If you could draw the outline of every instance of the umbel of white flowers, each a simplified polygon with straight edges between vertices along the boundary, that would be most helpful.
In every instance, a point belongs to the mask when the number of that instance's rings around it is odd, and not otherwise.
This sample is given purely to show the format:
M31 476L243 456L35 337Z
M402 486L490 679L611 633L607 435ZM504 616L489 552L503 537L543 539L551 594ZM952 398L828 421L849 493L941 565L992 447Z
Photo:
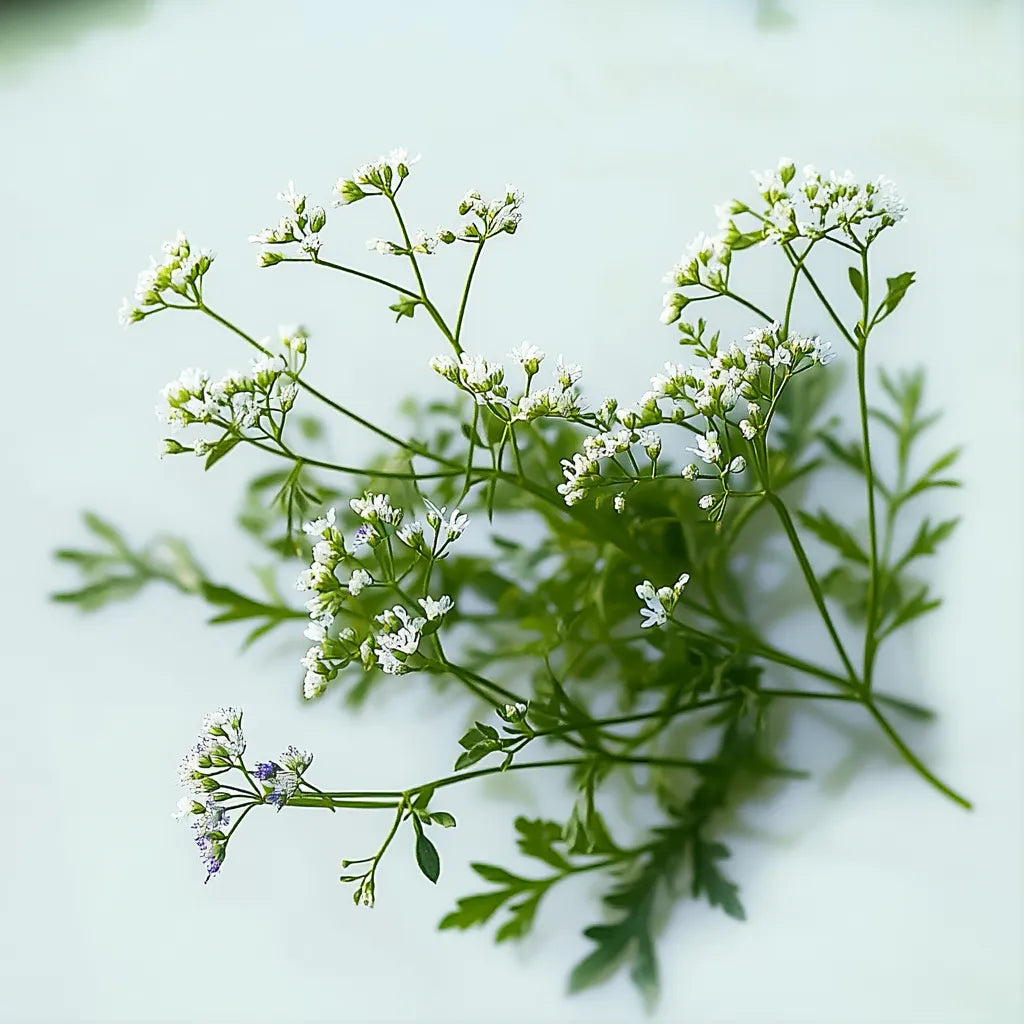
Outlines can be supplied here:
M419 610L397 605L372 617L372 625L358 631L350 626L333 632L336 617L345 606L368 589L388 586L387 582L377 583L361 561L360 551L373 549L392 538L408 551L413 560L441 558L468 526L468 517L455 509L451 513L425 499L426 525L420 521L404 522L404 510L393 506L389 495L368 492L350 501L350 508L362 522L351 536L351 549L338 526L336 507L328 509L324 516L303 526L313 544L311 565L297 579L296 588L314 594L305 604L311 618L305 634L313 643L301 661L306 671L302 690L307 700L321 695L343 667L359 660L367 670L375 666L387 674L400 675L419 668L415 660L422 638L436 631L455 604L448 595L419 597Z

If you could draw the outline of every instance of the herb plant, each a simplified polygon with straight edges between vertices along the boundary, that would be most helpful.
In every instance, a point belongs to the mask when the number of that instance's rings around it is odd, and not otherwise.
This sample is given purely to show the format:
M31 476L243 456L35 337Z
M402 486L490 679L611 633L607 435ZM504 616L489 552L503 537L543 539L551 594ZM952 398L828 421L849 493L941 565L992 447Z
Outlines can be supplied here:
M474 862L481 890L456 900L441 929L496 925L496 941L517 940L532 930L548 891L584 871L607 877L603 906L584 932L593 948L571 972L571 989L589 987L623 965L648 997L658 988L655 936L673 902L689 895L741 920L745 915L721 835L725 816L781 781L805 776L780 759L778 720L820 702L853 704L874 722L910 768L948 799L970 805L916 757L898 731L899 718L929 718L930 711L875 687L884 640L939 604L915 572L957 525L911 514L933 488L951 487L955 449L922 467L914 446L936 417L923 410L923 374L880 375L880 391L869 401L868 346L909 292L912 272L878 278L872 269L873 246L905 213L892 183L797 170L789 160L756 177L756 196L722 206L717 236L699 235L669 274L662 316L693 363L667 363L633 405L611 397L589 406L578 387L582 369L559 358L548 375L545 352L525 341L503 364L464 331L468 299L485 250L517 232L523 196L511 186L490 202L473 190L461 200L457 226L410 234L398 203L413 162L399 149L336 183L336 208L373 198L394 221L394 235L367 243L394 271L370 272L326 259L326 211L289 186L280 223L254 236L262 268L297 263L385 288L396 321L425 316L437 326L443 350L429 366L451 385L451 401L410 405L411 436L400 436L333 400L306 372L316 347L303 327L261 340L216 304L206 284L215 257L179 236L143 274L121 317L129 325L172 310L212 319L256 352L250 370L217 379L191 368L163 389L159 415L177 436L164 440L166 455L195 454L208 470L238 448L256 449L268 467L248 488L239 522L298 580L299 602L284 597L276 571L261 573L257 590L215 582L179 538L161 538L135 551L110 522L88 515L98 548L57 552L81 571L84 583L56 598L91 610L161 581L212 605L215 623L245 622L250 643L274 630L305 630L302 692L311 702L341 689L352 702L430 675L455 716L470 716L449 773L391 791L346 791L313 785L310 753L291 746L275 759L247 761L241 710L214 711L181 764L181 816L191 823L208 881L220 871L237 830L253 809L387 812L378 849L345 851L340 875L358 905L373 906L384 860L400 835L409 836L420 872L436 884L455 820L443 807L445 789L499 773L559 771L572 785L559 820L514 819L515 842L536 868L526 875ZM783 540L835 654L828 665L773 645L752 610L749 565ZM812 292L855 361L858 421L853 432L825 413L833 376L831 342L798 334L792 321L798 292ZM341 465L324 456L315 408L376 434L383 452L366 466ZM866 530L846 508L800 508L811 477L838 466L863 484ZM606 822L607 795L623 785L657 803L658 821L629 833ZM439 302L427 288L426 265L452 247L469 255L464 287L454 302ZM768 310L748 298L737 279L770 258L787 265L787 289ZM742 341L726 340L698 310L711 301L742 306L753 325ZM851 296L829 297L814 275L824 253L846 255ZM878 437L891 441L896 472L880 472ZM817 566L804 546L810 536L832 557ZM852 321L836 309L856 305Z

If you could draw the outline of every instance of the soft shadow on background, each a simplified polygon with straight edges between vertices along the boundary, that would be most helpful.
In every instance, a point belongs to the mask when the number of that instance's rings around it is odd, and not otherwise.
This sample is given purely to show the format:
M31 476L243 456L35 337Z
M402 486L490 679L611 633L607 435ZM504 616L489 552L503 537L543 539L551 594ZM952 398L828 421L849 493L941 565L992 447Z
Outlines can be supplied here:
M978 802L973 816L948 805L862 735L857 716L819 715L794 726L789 760L817 771L738 823L733 865L751 919L742 926L698 905L680 905L661 946L665 990L655 1020L667 1022L1000 1024L1021 1018L1021 507L1022 25L1020 4L1008 2L648 2L395 3L384 9L342 3L199 0L0 3L0 192L5 228L0 264L8 358L5 403L0 744L7 755L0 1016L11 1021L640 1021L638 1002L626 979L569 1000L564 975L586 946L578 931L596 912L586 885L546 909L536 938L521 949L494 948L484 933L436 935L434 924L471 885L469 860L516 865L509 822L515 812L561 815L564 794L511 779L451 791L459 828L445 837L444 874L435 890L404 857L388 862L379 907L360 914L336 879L340 857L377 845L381 822L370 815L261 816L233 845L223 876L205 888L187 835L172 819L176 763L206 710L229 702L244 705L252 749L312 748L322 777L354 787L404 785L447 769L463 721L412 687L397 686L359 714L334 700L302 706L293 643L282 636L240 656L241 632L204 626L205 610L163 591L86 619L45 600L70 580L49 558L53 547L84 542L80 509L105 511L139 541L160 530L184 533L218 579L240 579L255 556L233 525L239 486L261 466L247 455L204 475L192 460L157 460L156 390L189 364L221 373L248 357L214 328L165 315L124 335L115 311L150 254L179 227L219 253L209 281L223 307L259 336L300 320L312 329L311 376L358 409L385 418L404 394L442 391L425 364L437 347L423 323L393 324L384 293L288 268L259 272L247 236L278 217L274 194L290 180L323 200L337 177L397 144L423 154L408 188L413 220L428 227L449 219L465 189L521 184L528 197L524 226L482 265L467 326L472 348L495 358L525 338L584 364L589 395L638 393L679 347L658 320L663 273L724 197L751 189L748 173L781 157L898 181L912 215L879 246L879 267L918 270L919 283L872 351L888 367L928 365L928 406L946 408L936 450L963 440L965 491L937 496L933 514L966 518L931 577L947 604L885 653L886 687L937 707L939 723L909 736L937 770ZM356 208L328 223L331 245L372 269L362 241L384 229L375 211ZM811 619L789 615L776 625L779 642L829 656ZM441 295L463 270L455 255L430 267ZM364 437L338 432L336 451L370 452ZM808 307L801 331L828 335L828 324Z

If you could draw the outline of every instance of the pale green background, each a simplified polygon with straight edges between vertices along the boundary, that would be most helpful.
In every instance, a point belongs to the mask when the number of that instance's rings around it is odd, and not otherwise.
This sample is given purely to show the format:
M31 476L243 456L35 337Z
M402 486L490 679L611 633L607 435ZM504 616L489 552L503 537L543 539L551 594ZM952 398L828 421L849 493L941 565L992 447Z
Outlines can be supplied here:
M949 410L933 446L965 441L965 492L940 495L935 513L968 515L933 574L947 604L886 656L887 685L939 707L940 724L911 737L938 770L978 801L975 815L959 813L882 753L844 785L847 738L810 721L790 749L831 781L795 785L748 820L732 862L751 920L743 926L699 905L680 906L661 945L665 992L655 1020L668 1022L1001 1024L1021 1020L1021 185L1021 5L1008 2L430 3L110 2L31 5L31 18L0 9L0 290L4 295L2 695L5 842L0 847L3 906L0 1011L5 1021L482 1021L619 1022L641 1018L625 979L570 1001L563 995L566 970L587 946L578 931L596 912L586 885L553 899L524 947L495 949L485 934L435 935L434 923L472 884L468 860L514 864L508 823L514 810L562 812L557 786L538 796L522 781L450 792L460 827L443 838L444 873L436 890L419 878L407 849L386 863L377 910L357 913L335 878L340 857L374 849L383 822L371 816L254 815L239 834L222 877L205 887L187 836L172 820L175 763L207 708L234 701L246 707L252 749L270 754L292 741L317 751L319 776L336 785L406 785L445 770L462 720L429 702L415 679L399 681L370 714L347 716L336 701L300 707L293 647L280 638L239 659L239 633L204 628L204 609L163 592L90 619L47 604L43 594L70 581L48 558L54 545L85 539L76 514L84 506L115 512L136 539L164 527L187 533L217 579L236 579L254 554L237 539L230 501L257 462L241 452L207 477L192 459L156 460L155 391L187 364L222 372L248 358L229 338L186 318L161 317L126 336L113 317L148 255L179 226L219 252L208 293L258 335L300 319L313 329L311 374L332 393L386 419L400 394L439 386L424 364L437 347L422 323L391 325L384 294L325 274L257 270L246 237L279 215L273 196L289 179L324 198L335 178L398 143L425 155L409 188L413 222L429 228L449 218L464 189L518 183L529 196L522 233L488 252L467 330L468 346L495 357L525 337L585 363L592 392L637 393L677 347L658 321L662 273L722 200L780 155L897 180L913 213L883 246L890 273L917 267L920 281L874 350L890 366L927 362L931 400ZM363 203L328 224L331 251L380 268L361 242L385 230L378 209ZM790 641L817 646L820 628L804 619L786 626ZM447 254L438 278L451 279L461 255ZM828 324L810 312L802 330L827 332ZM366 450L350 433L335 453Z

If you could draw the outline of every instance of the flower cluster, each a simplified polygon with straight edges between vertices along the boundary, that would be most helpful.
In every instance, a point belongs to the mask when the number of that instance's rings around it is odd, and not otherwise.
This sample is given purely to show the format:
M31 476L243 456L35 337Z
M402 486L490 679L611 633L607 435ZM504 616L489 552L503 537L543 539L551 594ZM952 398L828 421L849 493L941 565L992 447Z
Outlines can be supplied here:
M390 150L388 156L380 156L376 161L365 163L355 170L351 177L339 179L335 186L334 206L341 206L350 204L372 195L392 196L396 194L402 182L410 174L410 166L419 160L419 156L410 159L404 147Z
M430 361L430 366L434 371L472 396L475 402L480 405L488 405L494 403L501 405L507 404L508 389L504 383L504 367L499 363L494 363L481 356L464 353L458 358L445 354L433 357Z
M265 354L254 358L248 373L231 372L220 380L212 381L204 370L188 368L161 390L161 401L155 409L160 421L176 429L199 424L216 426L225 431L224 436L239 437L262 422L269 437L279 433L281 423L293 406L298 392L297 376L304 366L307 334L302 328L282 329L280 343L286 355ZM178 454L191 451L200 456L208 455L219 442L198 438L193 447L189 448L172 439L165 439L164 454Z
M685 367L679 364L665 363L665 372L651 377L651 389L641 400L643 405L666 398L678 403L687 403L701 415L722 417L734 408L740 399L773 401L791 376L816 364L825 365L834 358L830 343L789 332L784 335L781 323L775 322L765 327L756 328L746 335L744 349L734 342L725 350L714 349L704 365Z
M764 205L759 212L737 198L718 206L719 234L699 234L663 279L674 287L701 286L716 293L726 293L733 253L757 244L785 244L802 237L812 243L839 231L859 247L868 244L884 229L902 220L907 208L892 182L884 177L860 185L851 173L823 175L811 165L805 166L800 184L795 184L796 170L793 161L783 158L775 168L752 174ZM671 291L664 294L660 319L667 324L676 322L693 297L684 293ZM735 218L747 214L756 220L750 231L742 231ZM859 237L854 227L863 230L863 238Z
M683 573L672 587L655 588L649 580L645 580L634 589L644 606L640 611L642 628L659 627L666 624L690 579L689 574Z
M466 193L459 205L459 214L463 216L472 215L477 222L471 221L460 226L455 234L460 241L480 243L493 236L502 233L514 234L521 220L521 210L524 199L523 193L510 183L504 193L489 201L483 200L480 193L474 190Z
M867 244L884 229L898 223L906 215L906 206L890 180L880 176L876 181L859 184L849 170L840 175L833 171L826 178L810 164L803 169L803 181L793 186L796 172L793 162L783 158L776 168L754 175L758 190L766 205L762 216L764 243L780 244L801 237L815 241L838 229L858 244ZM864 237L860 239L853 229L864 224Z
M601 460L611 460L625 480L630 479L627 471L615 461L616 456L630 451L633 445L639 442L660 450L660 438L648 431L639 432L623 427L617 430L594 434L584 439L582 451L574 453L570 459L562 459L561 464L565 481L556 487L566 504L572 506L584 499L591 488L602 483Z
M179 801L176 817L180 820L188 818L195 833L195 842L209 879L219 871L226 853L227 835L224 830L230 819L228 811L221 805L231 797L216 778L225 770L240 765L245 748L241 711L235 708L223 708L204 717L199 739L180 762L178 770L179 779L187 794Z
M289 182L288 191L277 193L277 198L288 206L289 212L281 217L277 225L249 237L250 242L268 246L295 244L312 259L317 259L322 243L319 233L326 224L326 211L321 207L307 208L307 195L295 192L294 182ZM275 265L286 258L282 253L266 248L260 252L260 265L264 267Z
M421 638L435 631L455 605L448 595L434 598L428 594L418 600L423 614L410 612L400 604L374 615L373 621L384 629L360 634L350 626L332 634L335 619L350 598L356 598L369 588L384 590L394 587L395 557L390 538L397 540L413 557L433 560L443 556L448 546L463 534L469 519L456 508L452 513L425 500L427 525L434 535L431 544L426 541L424 524L418 521L403 524L404 510L393 506L389 495L369 493L350 501L350 509L362 522L353 535L353 552L348 549L337 525L337 510L331 507L324 516L305 525L304 529L312 544L312 563L298 578L296 588L314 594L305 604L311 620L304 633L313 643L302 660L305 671L303 694L308 700L319 696L342 668L357 660L367 669L377 667L387 674L403 674L412 668L408 659L417 652ZM354 553L363 546L375 553L383 542L388 554L381 559L382 578L377 581ZM338 569L348 567L339 578Z
M252 776L264 785L264 802L274 805L280 810L298 790L304 773L309 767L313 759L312 754L298 749L294 746L289 746L280 756L278 760L258 763L252 771Z
M119 313L119 321L126 327L162 310L184 304L174 299L184 300L185 308L194 308L202 299L202 280L216 256L206 248L194 253L186 237L179 230L174 241L163 244L163 257L159 263L151 257L151 266L141 271L138 277L133 299L125 298Z
M701 284L718 291L724 290L727 286L728 271L731 260L732 251L723 236L709 236L702 231L691 243L678 263L671 268L664 278L664 282L680 287L688 285ZM673 308L672 295L665 295L665 310ZM663 319L668 315L663 310Z

